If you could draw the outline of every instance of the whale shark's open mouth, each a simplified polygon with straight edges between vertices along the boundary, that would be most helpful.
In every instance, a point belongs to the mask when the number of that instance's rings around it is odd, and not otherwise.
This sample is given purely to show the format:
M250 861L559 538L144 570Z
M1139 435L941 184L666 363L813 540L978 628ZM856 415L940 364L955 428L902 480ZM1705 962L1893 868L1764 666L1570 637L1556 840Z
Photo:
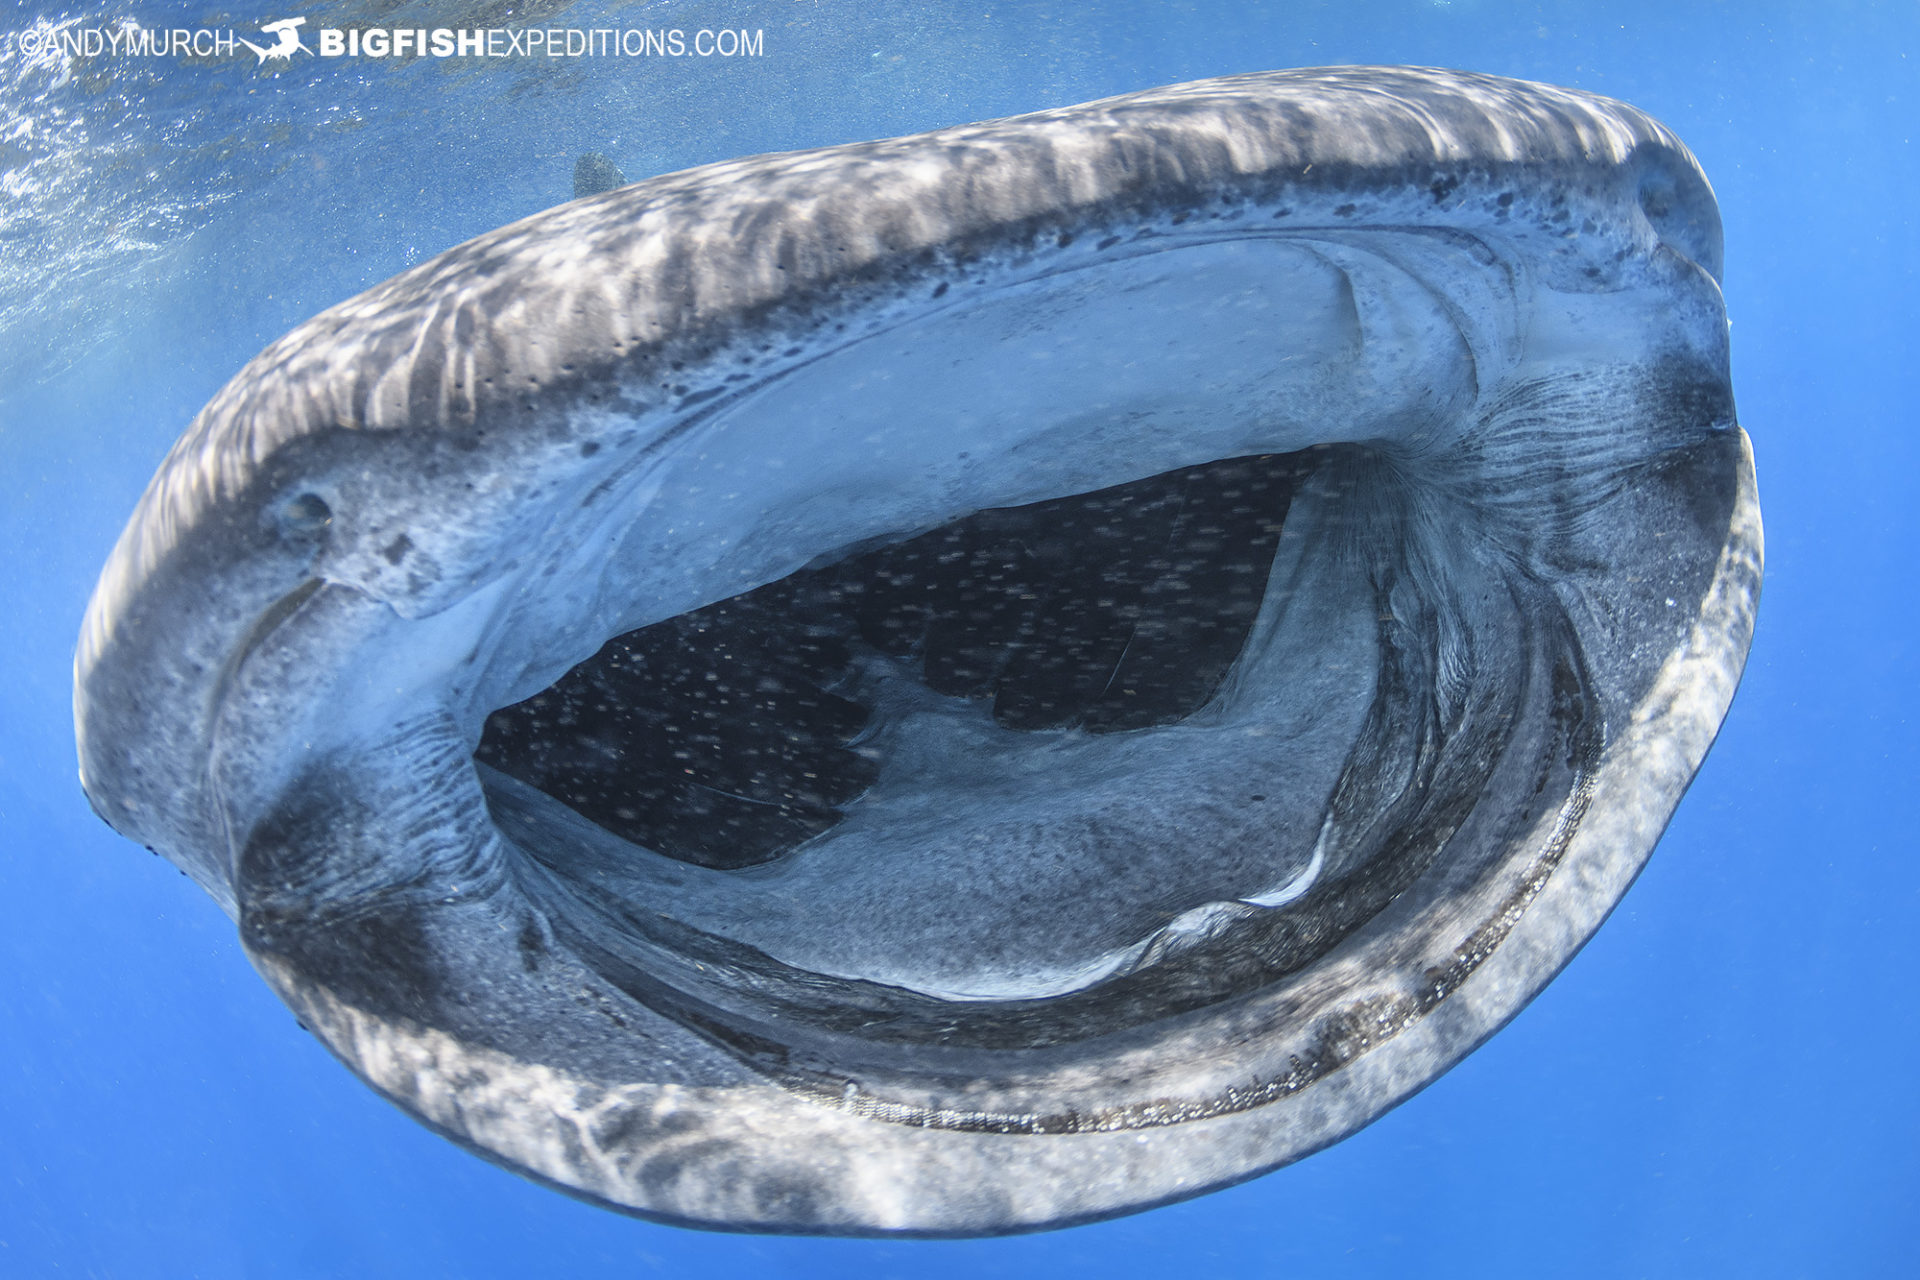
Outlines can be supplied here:
M1483 493L1490 472L1517 489L1566 474L1565 448L1591 450L1588 433L1511 440L1475 397L1481 372L1531 361L1509 281L1476 285L1477 319L1459 324L1439 283L1472 246L1419 232L1184 231L1173 222L1149 236L1064 247L1029 281L928 286L929 314L897 308L850 339L828 328L705 402L688 386L692 426L629 462L596 452L574 521L559 516L472 647L491 655L474 695L539 679L576 646L594 653L542 690L488 715L476 751L491 813L562 936L613 980L751 1024L758 1039L781 1039L763 1020L842 1033L886 1010L884 1038L1034 1048L1153 1021L1267 984L1323 956L1412 885L1502 767L1539 772L1527 821L1571 802L1603 730L1564 608L1522 563L1524 527ZM1641 457L1629 430L1568 491L1573 504L1598 502ZM1533 316L1534 341L1634 363L1638 339L1577 339ZM1540 413L1539 397L1515 392L1506 414Z
M1323 860L1314 851L1333 774L1324 743L1351 734L1371 695L1372 670L1354 665L1340 699L1273 713L1274 662L1249 664L1231 691L1223 687L1257 627L1290 498L1329 455L1318 450L1207 463L1072 497L977 513L619 636L544 692L490 716L479 749L494 815L518 845L587 898L633 903L818 971L959 998L1049 996L1116 973L1189 913L1236 899L1277 902L1308 891ZM1220 767L1250 733L1281 770L1269 781ZM702 868L755 875L704 876L667 860ZM1326 656L1346 668L1357 655L1337 649Z
M760 367L738 360L734 386L667 388L691 409L688 427L649 448L595 450L573 515L556 516L472 647L487 656L468 724L497 688L518 700L487 715L476 752L491 812L570 944L673 984L677 999L744 970L789 1023L869 1021L877 1001L893 1034L1034 1046L1108 1033L1268 983L1324 954L1408 887L1491 778L1518 716L1542 714L1556 678L1572 757L1591 756L1601 728L1569 630L1525 617L1561 609L1516 563L1513 525L1479 498L1484 471L1562 475L1561 444L1529 436L1518 459L1475 399L1480 371L1527 360L1510 349L1521 303L1502 279L1450 291L1481 306L1470 326L1451 316L1441 282L1473 246L1427 233L1220 229L1170 222L1149 235L1056 246L1043 272L926 285L923 308L890 307L851 335L819 325ZM1580 489L1606 492L1633 446L1597 461ZM557 656L593 653L549 684ZM1565 804L1576 766L1541 803Z
M1421 1087L1510 1017L1588 938L1637 872L1716 731L1744 659L1758 582L1759 528L1746 438L1733 421L1713 198L1678 141L1632 109L1573 93L1451 73L1353 69L1222 80L895 142L736 162L594 195L464 245L314 320L264 353L207 407L155 480L101 580L75 666L83 783L103 816L177 860L234 913L254 964L336 1053L409 1111L511 1165L625 1209L713 1226L826 1231L993 1232L1076 1221L1194 1193L1325 1146Z
M965 714L964 702L978 699L996 727L1017 731L1083 729L1102 734L1180 723L1209 703L1244 646L1263 600L1275 547L1294 487L1313 468L1312 454L1230 459L1070 498L982 512L894 544L854 551L842 560L615 638L549 690L490 717L478 756L635 844L699 866L735 870L771 861L835 827L876 780L883 742L897 736L896 720L916 714ZM899 685L961 701L950 707ZM883 726L869 723L882 704L892 713Z

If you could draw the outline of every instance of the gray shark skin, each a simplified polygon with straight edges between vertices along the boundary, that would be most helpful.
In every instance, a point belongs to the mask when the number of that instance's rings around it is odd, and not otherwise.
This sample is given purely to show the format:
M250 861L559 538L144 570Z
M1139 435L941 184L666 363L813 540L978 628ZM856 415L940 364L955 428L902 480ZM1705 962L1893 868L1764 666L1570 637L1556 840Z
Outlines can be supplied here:
M256 357L194 420L151 484L101 576L75 658L81 781L103 818L178 863L231 913L256 969L345 1064L425 1124L507 1167L613 1208L676 1223L737 1230L958 1236L1040 1229L1138 1210L1244 1179L1336 1142L1430 1082L1516 1014L1594 932L1640 870L1718 730L1746 658L1760 584L1761 534L1749 444L1733 415L1717 207L1693 158L1669 131L1631 107L1583 93L1445 70L1342 68L1228 77L896 140L719 163L574 201L471 241L309 321Z

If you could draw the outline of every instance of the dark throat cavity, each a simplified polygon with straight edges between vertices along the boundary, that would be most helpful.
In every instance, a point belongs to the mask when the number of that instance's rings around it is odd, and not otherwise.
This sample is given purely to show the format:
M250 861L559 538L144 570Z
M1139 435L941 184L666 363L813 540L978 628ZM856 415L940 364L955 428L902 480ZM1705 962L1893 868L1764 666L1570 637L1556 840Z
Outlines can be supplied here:
M489 716L476 757L628 842L697 866L731 871L774 861L837 826L885 768L884 708L903 703L889 689L979 701L1007 731L1117 733L1179 723L1207 705L1238 658L1260 609L1281 528L1294 492L1326 454L1319 449L1217 460L1093 492L1016 507L988 509L885 546L863 548L730 599L615 637L545 691Z

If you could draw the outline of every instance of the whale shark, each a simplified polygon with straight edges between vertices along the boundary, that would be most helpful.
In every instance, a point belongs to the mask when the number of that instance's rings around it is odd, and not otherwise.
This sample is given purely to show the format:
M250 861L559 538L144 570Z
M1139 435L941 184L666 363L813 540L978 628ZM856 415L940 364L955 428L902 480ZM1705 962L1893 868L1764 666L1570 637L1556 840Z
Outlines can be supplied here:
M455 1143L608 1208L687 1226L828 1234L986 1235L1061 1226L1147 1208L1243 1180L1335 1143L1424 1087L1506 1023L1572 959L1638 874L1721 726L1751 642L1763 555L1752 455L1731 395L1719 212L1697 162L1673 133L1633 107L1583 92L1451 70L1349 67L1231 76L891 140L731 160L587 195L465 243L307 321L256 357L188 424L104 566L75 653L80 781L105 821L180 865L234 918L246 957L307 1028L371 1087Z

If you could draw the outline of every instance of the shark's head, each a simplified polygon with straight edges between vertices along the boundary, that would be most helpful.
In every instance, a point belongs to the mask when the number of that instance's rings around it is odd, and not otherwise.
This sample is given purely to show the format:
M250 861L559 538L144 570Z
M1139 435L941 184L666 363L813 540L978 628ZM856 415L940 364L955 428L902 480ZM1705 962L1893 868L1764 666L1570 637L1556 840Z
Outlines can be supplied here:
M1642 864L1717 730L1744 661L1758 587L1760 534L1747 441L1733 419L1713 196L1674 136L1631 108L1584 94L1452 72L1348 68L1206 81L920 137L717 164L575 201L468 243L314 319L260 354L194 421L154 480L101 578L75 663L82 780L104 818L180 863L230 911L266 979L356 1072L426 1122L514 1167L631 1212L734 1228L975 1234L1077 1221L1198 1193L1325 1146L1411 1094L1511 1017L1595 930Z

